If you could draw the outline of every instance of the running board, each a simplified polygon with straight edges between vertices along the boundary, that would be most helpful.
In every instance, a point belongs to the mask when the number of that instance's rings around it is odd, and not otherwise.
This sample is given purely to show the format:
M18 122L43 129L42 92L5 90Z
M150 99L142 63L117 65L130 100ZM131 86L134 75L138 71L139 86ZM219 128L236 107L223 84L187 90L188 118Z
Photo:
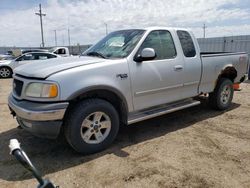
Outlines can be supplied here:
M200 104L200 101L192 100L187 100L183 101L166 105L163 105L159 107L152 109L147 110L145 111L139 112L130 116L128 119L128 124L132 124L135 123L152 118L166 114L180 110L190 107L195 106Z

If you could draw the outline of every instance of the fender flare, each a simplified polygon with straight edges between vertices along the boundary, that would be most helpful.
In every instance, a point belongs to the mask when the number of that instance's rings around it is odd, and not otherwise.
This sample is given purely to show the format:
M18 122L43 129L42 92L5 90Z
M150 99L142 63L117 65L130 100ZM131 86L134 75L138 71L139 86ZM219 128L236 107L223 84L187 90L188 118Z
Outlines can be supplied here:
M118 98L122 101L125 106L124 106L127 113L128 113L128 104L126 99L124 95L117 89L113 87L104 85L98 85L96 86L90 86L79 90L70 95L66 100L70 101L73 100L82 95L85 93L97 90L102 90L113 93L118 96Z

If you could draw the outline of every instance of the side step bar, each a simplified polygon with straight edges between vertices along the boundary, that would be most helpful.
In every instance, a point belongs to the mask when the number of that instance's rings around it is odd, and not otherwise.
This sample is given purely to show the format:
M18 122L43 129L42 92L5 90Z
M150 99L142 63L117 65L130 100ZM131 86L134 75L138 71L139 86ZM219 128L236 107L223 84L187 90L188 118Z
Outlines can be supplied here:
M191 100L185 100L183 101L161 106L153 109L151 109L133 114L130 115L128 119L128 125L152 118L166 114L180 110L190 107L195 106L200 104L200 101L198 101L190 99Z

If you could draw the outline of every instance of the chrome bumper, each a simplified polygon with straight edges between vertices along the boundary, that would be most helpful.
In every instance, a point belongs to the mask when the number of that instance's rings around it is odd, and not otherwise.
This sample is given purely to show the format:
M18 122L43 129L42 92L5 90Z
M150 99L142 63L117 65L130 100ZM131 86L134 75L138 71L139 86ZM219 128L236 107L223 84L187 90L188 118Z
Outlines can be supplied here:
M11 94L8 99L8 104L12 112L17 116L23 119L29 120L32 121L47 121L62 120L64 116L66 110L69 103L68 102L58 103L38 103L26 101L19 101L15 99Z

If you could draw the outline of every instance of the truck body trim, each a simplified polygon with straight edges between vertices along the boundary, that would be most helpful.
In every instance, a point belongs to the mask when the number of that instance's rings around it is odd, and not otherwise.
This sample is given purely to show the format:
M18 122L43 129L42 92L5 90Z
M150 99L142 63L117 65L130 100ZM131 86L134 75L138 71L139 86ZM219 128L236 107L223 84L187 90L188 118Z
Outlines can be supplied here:
M128 121L128 125L142 121L166 114L180 110L190 107L195 106L200 104L200 101L190 100L183 100L182 102L178 101L174 103L164 106L160 107L162 108L155 107L155 109L150 109L147 111L142 112L137 115L136 113L135 116L136 117L129 117Z
M151 94L167 90L176 88L181 87L188 86L192 85L197 84L200 82L198 81L193 81L195 82L190 82L182 84L175 85L173 86L167 87L156 89L139 92L137 92L136 91L135 96L140 96L148 94Z
M237 55L244 54L244 55L247 53L243 52L237 52L235 53L231 52L227 52L229 53L223 52L225 53L218 53L204 54L201 53L201 56L204 57L213 57L222 56Z
M161 88L157 89L147 90L145 91L135 92L135 96L142 96L143 95L155 93L167 90L176 88L181 87L185 86L183 85L185 84L179 84L177 85L166 87Z

